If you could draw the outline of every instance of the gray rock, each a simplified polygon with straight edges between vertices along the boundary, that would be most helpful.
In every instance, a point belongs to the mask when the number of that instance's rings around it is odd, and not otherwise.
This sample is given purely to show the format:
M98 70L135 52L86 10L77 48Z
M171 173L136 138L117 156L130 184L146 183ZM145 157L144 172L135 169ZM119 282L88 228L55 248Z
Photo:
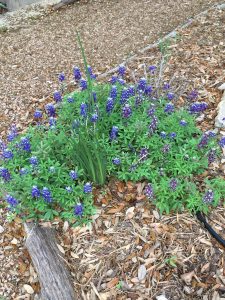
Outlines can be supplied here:
M225 128L225 91L222 97L221 101L218 106L218 108L217 106L218 114L215 120L215 127L221 128Z
M0 225L0 234L4 232L4 230L5 230L3 226Z
M224 10L225 8L225 3L217 5L217 8L221 10Z

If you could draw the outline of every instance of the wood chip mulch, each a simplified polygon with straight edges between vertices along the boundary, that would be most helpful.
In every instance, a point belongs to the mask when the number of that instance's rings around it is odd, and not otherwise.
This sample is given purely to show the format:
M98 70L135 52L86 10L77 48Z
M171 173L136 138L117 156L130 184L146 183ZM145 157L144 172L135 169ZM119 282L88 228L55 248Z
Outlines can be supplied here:
M90 300L99 299L103 300L112 299L156 299L160 300L179 299L193 299L214 300L225 299L225 269L224 250L202 227L195 217L188 212L180 214L161 215L143 196L143 183L134 184L111 181L104 191L96 191L95 196L97 212L91 225L81 228L72 228L65 222L57 221L53 224L47 223L42 225L56 227L59 241L59 249L65 256L72 274L76 291L79 299ZM189 27L180 30L170 46L171 55L164 75L169 78L172 73L184 80L191 80L200 93L200 98L208 102L210 107L199 125L203 129L213 129L216 107L222 96L218 88L220 84L225 82L225 44L224 40L225 32L225 10L213 10L193 21ZM0 265L2 269L0 277L0 293L7 299L35 299L35 294L39 289L37 275L30 262L29 256L24 248L24 235L20 219L10 224L2 220L0 230ZM152 49L140 55L134 60L129 63L128 67L141 75L144 65L155 63L160 56L158 49ZM222 204L209 215L209 221L220 235L225 239L225 220L224 205ZM223 177L225 174L225 166L220 164ZM3 216L5 211L0 211Z

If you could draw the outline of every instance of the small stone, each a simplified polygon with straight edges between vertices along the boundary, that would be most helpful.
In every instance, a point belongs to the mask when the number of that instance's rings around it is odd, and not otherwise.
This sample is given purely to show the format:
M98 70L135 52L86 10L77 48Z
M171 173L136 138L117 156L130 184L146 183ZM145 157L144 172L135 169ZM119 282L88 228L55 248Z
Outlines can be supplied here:
M204 120L205 116L206 115L202 114L200 116L196 118L197 123L198 122L202 122Z
M114 273L115 272L111 269L109 269L106 273L107 278L108 277L112 277Z
M225 3L217 5L217 8L221 10L224 10L225 8Z
M0 225L0 234L4 232L4 230L5 230L3 226Z
M142 266L141 264L138 270L138 277L139 281L140 281L144 280L145 276L146 276L147 272L145 265L143 264Z
M34 292L33 288L29 285L28 284L24 284L23 287L25 291L29 294L33 294Z
M218 114L215 120L215 127L224 128L225 128L225 91L224 93L220 103L219 104L217 108L218 112Z
M18 241L16 238L12 238L14 239L10 242L12 243L10 244L17 245Z

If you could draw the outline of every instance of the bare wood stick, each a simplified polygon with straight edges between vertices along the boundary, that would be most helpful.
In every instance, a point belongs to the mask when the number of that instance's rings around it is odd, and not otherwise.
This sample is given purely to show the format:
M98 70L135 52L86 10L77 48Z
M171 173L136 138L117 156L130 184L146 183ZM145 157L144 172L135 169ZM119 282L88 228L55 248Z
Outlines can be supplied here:
M68 269L67 269L61 254L58 248L53 230L50 228L44 228L34 224L30 223L25 223L25 230L27 234L27 238L25 244L28 250L35 268L38 274L41 287L41 300L73 300L77 299L75 296L73 286Z

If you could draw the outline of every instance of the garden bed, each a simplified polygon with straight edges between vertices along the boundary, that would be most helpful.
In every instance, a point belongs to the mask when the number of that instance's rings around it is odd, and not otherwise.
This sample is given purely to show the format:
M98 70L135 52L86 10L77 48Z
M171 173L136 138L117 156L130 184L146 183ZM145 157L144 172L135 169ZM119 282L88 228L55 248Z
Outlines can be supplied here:
M111 198L103 197L100 203L96 203L99 207L98 215L91 229L85 228L80 231L76 229L67 229L67 223L56 222L62 247L61 251L66 253L71 265L71 269L77 282L76 289L83 299L90 297L92 300L99 293L103 299L109 297L117 299L130 298L135 299L139 296L148 299L149 295L159 296L162 289L166 289L166 295L174 299L183 297L189 299L204 299L213 299L218 293L223 294L224 288L223 262L221 250L211 242L205 232L201 229L199 224L188 213L178 216L160 217L154 207L148 207L141 199L133 203L128 195L134 192L137 188L131 182L126 186L119 184L112 183L111 191L115 190ZM193 24L191 28L183 30L182 41L170 47L181 54L183 73L190 74L189 79L195 79L195 88L203 83L204 87L200 88L200 96L204 99L211 99L210 106L214 114L216 105L219 101L221 94L215 87L224 81L222 70L223 47L220 48L221 31L214 24L218 24L218 16L216 13L207 19L205 35L201 32L202 40L207 41L205 47L201 46L201 56L199 56L200 49L195 45L199 42L198 31L206 21L204 18ZM211 218L216 224L216 229L223 234L224 220L224 212L222 207L215 210ZM148 65L151 60L150 56L157 56L157 51L155 50L140 57L137 64L132 61L132 68L142 69L140 64L144 62ZM212 129L215 115L208 114L199 125L204 129ZM138 269L143 264L147 266L148 274L145 278L144 283L137 281ZM208 28L218 38L219 46L214 48L213 52L209 50L211 41ZM182 70L176 55L174 55L169 62L168 73L173 71L173 65L179 64L178 70ZM208 60L208 66L203 66L204 58L208 57L209 53L217 58ZM91 259L88 263L89 268L83 277L83 268L87 268L87 257ZM187 52L187 65L182 57ZM216 73L218 82L215 84L216 79L211 75ZM99 266L95 274L94 271L96 262ZM219 165L220 171L224 172L223 165ZM190 66L190 60L194 61L194 66ZM108 253L106 247L110 242L110 247ZM123 243L121 245L118 237L121 237ZM223 12L220 13L219 18L223 18ZM136 253L134 257L128 256L132 253ZM154 224L154 231L149 224ZM62 239L60 232L65 232ZM81 244L87 251L82 251ZM172 293L176 288L177 294ZM128 207L133 208L127 212ZM78 262L80 267L75 267ZM197 40L194 44L194 36ZM129 282L130 286L125 286ZM106 266L106 269L100 267ZM215 269L215 265L219 267Z

